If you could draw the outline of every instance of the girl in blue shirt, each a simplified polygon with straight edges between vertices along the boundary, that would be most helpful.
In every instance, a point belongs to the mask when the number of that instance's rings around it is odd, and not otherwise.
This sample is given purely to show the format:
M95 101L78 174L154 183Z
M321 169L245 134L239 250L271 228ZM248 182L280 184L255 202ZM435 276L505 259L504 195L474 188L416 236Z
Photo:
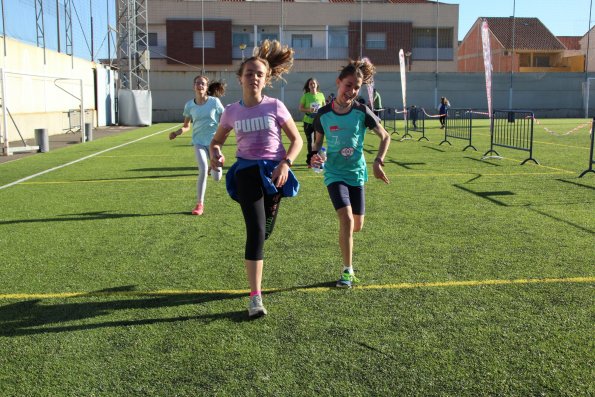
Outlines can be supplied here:
M365 209L364 183L369 179L363 151L363 145L367 129L371 130L381 139L377 155L373 163L374 177L388 183L390 182L383 169L384 161L390 142L390 137L377 118L369 108L355 100L362 85L370 83L375 72L374 66L368 62L359 60L351 62L343 68L336 80L338 88L336 98L330 103L320 109L314 121L314 128L316 132L316 141L313 149L315 153L311 160L313 166L320 166L321 159L317 152L323 145L324 138L327 143L327 159L324 165L324 181L339 219L339 241L343 262L341 276L337 283L337 287L351 287L353 283L358 281L354 274L352 262L353 244L353 232L358 232L363 228Z
M184 121L183 126L176 131L170 133L169 139L172 140L190 129L189 123L192 123L192 143L195 149L195 153L198 165L197 196L197 203L195 207L192 211L192 215L202 215L204 210L204 198L206 189L207 177L209 166L209 146L218 126L221 115L224 109L223 106L218 98L224 95L225 91L225 84L216 81L210 84L208 77L200 75L195 77L193 84L194 86L195 97L186 103L183 111ZM211 174L216 181L220 180L222 176L222 168L212 169Z

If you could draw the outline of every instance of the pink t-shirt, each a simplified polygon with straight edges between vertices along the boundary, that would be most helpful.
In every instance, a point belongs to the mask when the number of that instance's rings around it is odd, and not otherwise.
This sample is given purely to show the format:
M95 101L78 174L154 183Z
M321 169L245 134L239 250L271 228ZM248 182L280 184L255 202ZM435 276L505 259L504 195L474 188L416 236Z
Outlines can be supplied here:
M221 116L220 121L221 126L235 130L237 145L236 157L251 160L282 160L287 155L282 142L281 127L292 117L283 102L263 95L262 101L257 105L248 108L238 102L228 105Z

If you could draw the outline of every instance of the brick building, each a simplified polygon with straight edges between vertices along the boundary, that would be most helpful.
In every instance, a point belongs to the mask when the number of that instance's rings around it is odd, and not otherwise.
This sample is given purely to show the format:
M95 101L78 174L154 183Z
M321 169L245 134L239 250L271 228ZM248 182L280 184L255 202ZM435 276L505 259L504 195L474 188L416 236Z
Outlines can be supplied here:
M187 65L201 66L204 58L205 69L209 71L233 71L243 56L250 56L252 49L265 39L276 39L295 48L294 71L334 71L348 59L363 56L370 58L380 71L397 71L399 67L398 52L402 48L407 55L408 68L413 71L432 72L438 68L443 72L455 72L457 65L456 61L459 5L423 0L373 0L364 4L350 0L236 1L230 0L179 0L175 1L149 0L149 12L148 30L152 70L163 71L187 70Z
M482 20L487 20L490 32L493 72L508 72L512 71L516 73L531 72L583 72L581 54L574 52L569 54L567 47L543 25L538 18L518 18L506 17L504 18L478 18L458 47L458 72L480 72L484 71L481 31Z

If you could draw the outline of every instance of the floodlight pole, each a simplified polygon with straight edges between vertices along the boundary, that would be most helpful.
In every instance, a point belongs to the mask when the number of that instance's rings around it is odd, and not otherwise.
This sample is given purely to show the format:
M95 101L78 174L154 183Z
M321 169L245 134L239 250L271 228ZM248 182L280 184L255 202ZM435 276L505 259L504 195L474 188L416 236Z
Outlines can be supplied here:
M56 17L57 29L57 52L60 53L61 51L60 33L60 29L59 4L59 0L56 0L56 11L57 19Z
M360 51L359 58L362 59L363 55L363 0L360 0L360 44Z
M46 58L46 48L45 27L44 20L43 1L39 0L35 0L36 29L37 47L43 47L44 65L47 63Z
M284 28L284 0L280 0L281 2L281 18L280 31L279 40L280 44L283 44ZM280 99L283 103L284 100L285 88L285 80L281 79L281 92Z
M4 56L8 55L7 54L6 35L6 28L4 4L4 0L0 0L1 9L2 15L2 32L3 42Z
M90 28L91 32L90 33L90 39L91 43L90 48L91 62L95 62L94 53L94 26L93 13L92 0L89 0L90 14Z
M201 74L205 75L205 39L204 32L205 34L204 25L204 0L201 0L201 16L202 44L202 69Z
M509 97L509 109L513 109L513 76L514 62L515 40L515 0L513 0L513 4L512 27L512 40L511 61L510 80Z

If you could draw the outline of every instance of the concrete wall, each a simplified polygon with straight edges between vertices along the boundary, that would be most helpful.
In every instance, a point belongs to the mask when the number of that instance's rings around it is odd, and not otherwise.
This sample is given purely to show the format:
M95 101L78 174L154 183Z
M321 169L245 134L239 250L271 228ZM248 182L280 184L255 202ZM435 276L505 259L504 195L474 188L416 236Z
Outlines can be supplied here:
M513 75L513 109L532 110L539 118L584 118L583 86L585 81L585 73L524 73ZM446 73L438 75L436 93L436 76L432 73L407 73L407 104L424 107L430 113L436 110L436 96L446 96L450 101L453 108L487 109L484 73ZM153 122L170 122L183 120L181 113L185 102L193 97L192 80L197 73L177 72L153 72L151 76L153 104ZM291 73L285 77L287 83L282 91L279 81L265 94L282 99L282 94L284 101L296 120L301 120L302 116L298 111L298 105L304 83L310 77L317 78L325 95L336 91L335 81L338 72L326 73ZM383 107L402 107L402 99L400 77L399 73L378 73L375 77L375 85L382 97ZM496 73L493 78L493 108L508 109L509 101L510 73ZM209 74L210 79L224 79L228 84L227 95L220 99L226 104L239 100L242 95L235 74L231 72L218 72ZM595 82L592 83L589 116L595 116ZM359 93L367 98L365 87Z
M7 142L20 141L19 131L24 139L33 138L35 128L47 128L50 135L65 133L71 126L68 110L80 108L81 86L82 80L83 101L89 123L93 120L97 126L95 91L96 80L94 70L103 67L92 62L53 51L40 48L15 40L6 38L6 54L0 49L0 67L4 74L4 92L0 91L1 103L11 113L14 123L8 114L6 120ZM0 136L4 136L4 121L0 110ZM108 120L103 115L101 121ZM81 122L76 120L77 126ZM114 83L111 77L110 84Z

